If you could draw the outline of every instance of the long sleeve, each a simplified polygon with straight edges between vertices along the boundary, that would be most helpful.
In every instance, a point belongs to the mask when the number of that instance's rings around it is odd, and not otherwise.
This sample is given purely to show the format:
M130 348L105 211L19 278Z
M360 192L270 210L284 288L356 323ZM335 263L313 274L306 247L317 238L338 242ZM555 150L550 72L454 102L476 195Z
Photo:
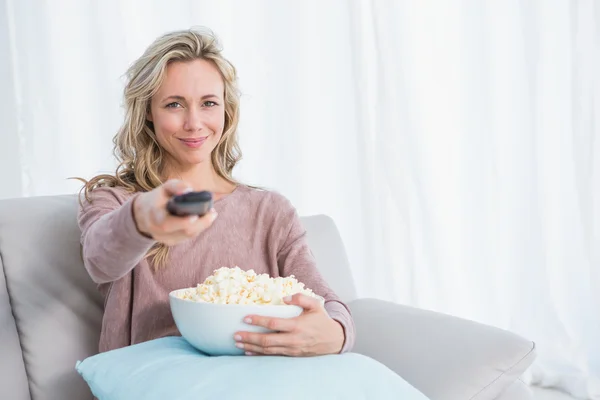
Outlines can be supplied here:
M331 318L339 322L344 329L345 341L341 351L343 353L351 350L355 340L355 325L349 309L332 290L318 271L315 259L308 245L306 238L306 232L295 209L286 199L276 221L279 226L274 229L282 235L281 246L278 252L278 264L280 271L283 276L293 275L316 293L325 298L325 308Z
M137 230L133 216L132 204L135 196L127 196L121 189L111 188L100 188L93 190L90 203L82 199L83 204L79 211L78 222L81 232L82 255L85 267L94 281L99 284L112 282L121 278L131 271L143 258L156 241L143 235Z

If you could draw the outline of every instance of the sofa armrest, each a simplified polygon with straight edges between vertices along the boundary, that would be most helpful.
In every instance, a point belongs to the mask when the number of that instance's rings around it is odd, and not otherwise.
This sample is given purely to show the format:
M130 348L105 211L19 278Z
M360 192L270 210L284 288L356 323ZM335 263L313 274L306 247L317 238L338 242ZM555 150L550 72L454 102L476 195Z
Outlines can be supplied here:
M464 319L375 299L359 299L348 303L355 321L357 333L356 343L353 351L373 358L385 364L422 392L432 400L455 400L459 399L484 400L496 399L529 367L535 358L535 344L510 332Z

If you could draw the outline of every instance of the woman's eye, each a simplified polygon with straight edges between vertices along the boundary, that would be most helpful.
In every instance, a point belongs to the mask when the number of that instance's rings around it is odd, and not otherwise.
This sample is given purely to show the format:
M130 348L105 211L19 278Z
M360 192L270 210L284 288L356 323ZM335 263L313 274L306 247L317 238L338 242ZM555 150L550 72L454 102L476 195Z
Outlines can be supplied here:
M219 105L216 102L212 101L206 101L204 104L205 107L213 107Z
M182 106L180 104L176 102L173 102L168 104L167 103L166 108L177 108Z

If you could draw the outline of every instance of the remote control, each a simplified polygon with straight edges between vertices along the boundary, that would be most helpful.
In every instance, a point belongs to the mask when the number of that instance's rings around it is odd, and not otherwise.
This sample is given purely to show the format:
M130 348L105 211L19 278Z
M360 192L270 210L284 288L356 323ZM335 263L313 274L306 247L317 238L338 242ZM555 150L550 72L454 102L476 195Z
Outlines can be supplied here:
M211 192L205 191L199 192L190 192L172 197L167 204L167 210L171 215L180 216L186 216L197 215L201 217L210 211L213 206L213 201Z

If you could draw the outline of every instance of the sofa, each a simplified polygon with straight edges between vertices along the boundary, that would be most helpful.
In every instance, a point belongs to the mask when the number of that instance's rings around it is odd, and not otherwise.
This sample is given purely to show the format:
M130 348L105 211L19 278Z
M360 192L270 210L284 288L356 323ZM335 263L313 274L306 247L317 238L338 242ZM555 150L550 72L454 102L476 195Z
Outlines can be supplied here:
M92 396L86 384L74 369L76 362L96 353L103 310L103 299L82 265L79 231L76 220L78 203L76 195L65 195L0 200L0 400L91 400ZM534 397L520 378L535 359L535 343L507 331L447 315L375 299L357 297L343 244L333 221L326 216L309 216L302 219L312 251L325 278L343 300L349 303L357 328L357 339L354 352L366 355L383 363L433 400L526 400Z

